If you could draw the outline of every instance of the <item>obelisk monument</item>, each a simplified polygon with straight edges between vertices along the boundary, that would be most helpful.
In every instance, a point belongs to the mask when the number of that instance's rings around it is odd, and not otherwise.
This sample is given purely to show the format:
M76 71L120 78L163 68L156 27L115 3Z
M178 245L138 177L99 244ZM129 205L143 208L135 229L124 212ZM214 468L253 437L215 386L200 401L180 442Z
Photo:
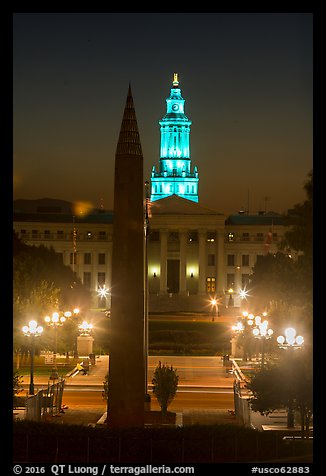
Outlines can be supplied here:
M144 426L144 388L145 384L144 351L144 206L143 157L133 100L130 84L129 87L115 157L114 202L114 212L112 258L111 321L111 330L109 356L108 424L110 428L139 427Z

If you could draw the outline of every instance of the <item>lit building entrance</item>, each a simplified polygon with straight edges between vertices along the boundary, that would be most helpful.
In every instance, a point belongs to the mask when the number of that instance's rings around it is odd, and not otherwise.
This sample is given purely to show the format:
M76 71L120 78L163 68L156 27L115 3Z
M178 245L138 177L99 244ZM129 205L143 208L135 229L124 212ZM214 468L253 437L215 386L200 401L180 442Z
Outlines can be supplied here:
M167 262L167 287L168 293L177 293L179 292L180 270L180 260L174 259L168 259Z

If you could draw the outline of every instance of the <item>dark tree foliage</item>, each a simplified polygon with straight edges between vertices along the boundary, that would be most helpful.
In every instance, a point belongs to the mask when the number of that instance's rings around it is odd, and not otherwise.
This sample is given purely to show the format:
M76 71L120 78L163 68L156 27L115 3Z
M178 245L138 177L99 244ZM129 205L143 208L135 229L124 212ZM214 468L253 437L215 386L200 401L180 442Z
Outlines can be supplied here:
M77 306L86 309L90 306L91 298L90 291L82 285L82 284L72 271L70 267L63 264L60 255L55 252L53 248L49 248L44 246L29 246L22 242L14 232L13 241L13 264L14 286L14 294L21 300L28 299L32 291L43 282L49 283L60 290L60 304L64 307L68 308Z
M313 291L312 266L312 203L313 177L311 172L305 185L307 199L304 203L296 205L292 211L285 217L286 223L289 228L285 234L285 238L280 245L280 251L274 254L270 253L260 258L253 269L250 285L252 297L252 304L259 313L264 308L269 310L269 316L273 318L273 324L282 326L283 321L287 324L296 325L301 324L304 331L312 335L312 313Z
M306 192L307 198L303 203L295 205L293 209L287 215L285 218L287 225L291 227L285 234L285 239L282 245L283 249L287 247L299 252L303 252L304 259L306 262L312 257L313 245L313 174L312 171L308 174L308 178L304 186Z
M170 366L161 363L160 361L154 372L152 381L153 387L153 392L157 399L161 407L162 417L165 418L168 406L172 401L176 395L178 383L179 378L175 370L172 365Z
M13 316L14 320L13 331L14 348L16 352L25 353L29 350L21 329L32 318L42 323L45 315L58 311L72 310L77 306L82 312L89 309L91 302L90 291L82 285L70 268L62 263L61 257L51 248L43 246L29 246L22 242L14 232L13 239ZM77 335L77 322L72 323L67 321L63 332L59 332L58 351L74 348L74 341ZM42 337L37 346L35 352L39 352L39 346L53 350L53 332L43 332Z
M308 435L310 423L313 411L313 376L311 348L295 350L294 349L284 350L284 357L276 364L270 364L255 374L247 385L252 394L250 401L253 410L264 414L268 414L278 409L283 408L298 410L300 417L302 436Z

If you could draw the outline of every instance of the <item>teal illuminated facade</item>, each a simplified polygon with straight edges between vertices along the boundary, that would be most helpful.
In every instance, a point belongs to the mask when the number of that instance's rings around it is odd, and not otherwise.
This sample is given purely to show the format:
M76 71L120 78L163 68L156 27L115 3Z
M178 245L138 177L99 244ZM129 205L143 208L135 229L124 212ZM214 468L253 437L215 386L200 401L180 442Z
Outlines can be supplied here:
M184 112L184 105L185 101L182 97L177 74L175 72L169 99L166 99L167 106L167 110L165 115L160 122L161 141L159 171L153 165L151 176L151 201L155 201L172 195L176 195L198 203L198 182L199 180L197 166L191 172L190 145L190 127L192 122L188 119Z

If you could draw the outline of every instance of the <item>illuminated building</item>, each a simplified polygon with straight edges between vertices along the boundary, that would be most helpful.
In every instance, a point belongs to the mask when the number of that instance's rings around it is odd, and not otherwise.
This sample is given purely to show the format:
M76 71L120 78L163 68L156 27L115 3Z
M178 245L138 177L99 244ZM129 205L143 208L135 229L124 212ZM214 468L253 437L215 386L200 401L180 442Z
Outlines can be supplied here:
M198 203L198 171L196 166L191 171L190 146L190 130L191 122L185 114L185 101L181 94L177 73L175 73L170 93L170 97L166 99L167 109L166 113L159 123L161 136L159 171L153 165L151 176L151 202L173 195L176 195Z
M250 275L257 260L267 252L275 254L286 230L281 214L271 212L242 213L226 216L219 211L202 206L198 199L198 175L196 167L191 173L190 147L189 138L191 121L184 115L184 104L177 76L175 74L170 96L167 100L167 112L161 121L161 146L160 169L157 173L153 167L151 177L150 231L148 249L148 273L149 311L174 310L202 310L207 297L213 295L221 299L222 303L227 303L229 288L234 289L234 306L240 305L240 289L248 288ZM15 201L13 226L19 237L28 244L49 246L62 255L63 264L69 265L84 284L92 290L94 297L94 307L109 308L111 301L113 212L101 208L89 210L87 214L79 214L70 203L45 200L35 201ZM109 291L103 296L97 294L104 288Z

